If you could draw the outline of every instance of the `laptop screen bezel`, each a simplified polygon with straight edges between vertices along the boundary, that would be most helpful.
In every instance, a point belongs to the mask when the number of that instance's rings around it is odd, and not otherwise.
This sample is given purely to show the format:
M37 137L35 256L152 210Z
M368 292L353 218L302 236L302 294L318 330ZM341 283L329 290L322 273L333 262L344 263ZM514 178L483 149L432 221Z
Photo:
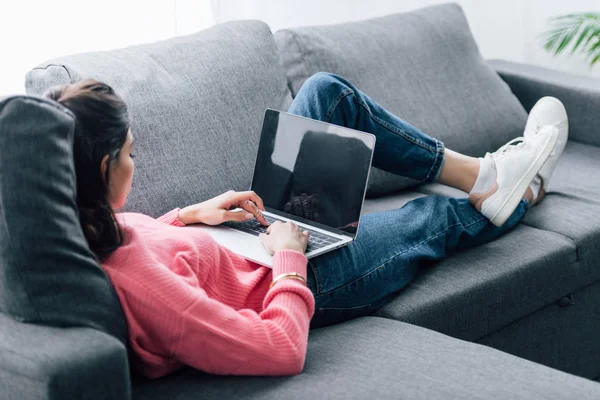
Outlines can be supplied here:
M268 207L264 208L268 211L274 214L320 228L336 234L346 236L355 239L360 229L360 219L363 209L371 170L371 166L376 142L376 138L373 134L360 131L350 128L324 122L285 112L267 108L265 111L261 131L261 135L259 139L259 144L257 147L250 190L254 191L254 184L257 171L256 169L260 144L266 129L265 122L269 113L282 114L286 114L295 118L309 120L327 126L332 126L345 130L350 131L355 135L363 135L368 137L368 139L373 141L366 146L370 149L370 156L366 179L364 185L364 190L363 192L356 232L352 233L310 220L279 210Z

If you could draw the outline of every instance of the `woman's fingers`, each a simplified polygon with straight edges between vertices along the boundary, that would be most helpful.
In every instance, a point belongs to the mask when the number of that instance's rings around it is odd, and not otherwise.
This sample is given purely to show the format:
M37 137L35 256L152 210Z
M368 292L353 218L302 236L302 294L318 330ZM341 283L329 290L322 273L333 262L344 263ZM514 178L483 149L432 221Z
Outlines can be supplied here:
M267 234L270 234L273 228L274 228L283 223L279 221L275 221L274 223L268 226L267 230Z
M235 221L239 222L247 220L254 218L253 214L245 211L239 211L235 212L231 211L225 211L223 216L224 221L222 222L229 221Z
M263 200L253 191L244 191L242 192L235 192L232 199L233 199L234 204L241 204L244 200L249 200L256 204L260 210L265 211Z
M262 213L262 211L258 208L256 204L249 200L244 200L238 205L246 211L251 213L262 225L267 226L269 225L268 221L267 221Z
M268 235L264 233L260 233L262 234L259 234L259 240L264 248L266 249L269 254L273 255L269 242L270 239Z
M269 225L268 221L265 218L261 212L265 210L263 200L253 191L245 191L243 192L234 192L231 199L232 200L232 204L236 204L243 209L248 212L252 213L253 215L262 225L267 226Z

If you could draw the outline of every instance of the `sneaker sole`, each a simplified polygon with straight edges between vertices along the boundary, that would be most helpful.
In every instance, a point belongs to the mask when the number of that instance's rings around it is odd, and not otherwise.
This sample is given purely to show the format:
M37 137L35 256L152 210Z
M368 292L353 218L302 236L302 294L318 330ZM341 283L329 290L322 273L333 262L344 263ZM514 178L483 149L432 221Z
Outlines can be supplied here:
M530 183L548 158L558 138L558 134L553 134L548 140L540 153L524 175L517 184L511 193L496 213L490 220L492 224L498 227L502 226L512 214L523 197Z

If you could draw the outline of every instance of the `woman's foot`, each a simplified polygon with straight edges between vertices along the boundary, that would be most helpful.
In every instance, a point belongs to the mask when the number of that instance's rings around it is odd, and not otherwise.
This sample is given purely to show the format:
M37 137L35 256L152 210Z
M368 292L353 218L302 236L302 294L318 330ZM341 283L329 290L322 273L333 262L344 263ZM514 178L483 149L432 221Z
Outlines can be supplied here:
M469 196L471 203L496 226L502 226L510 216L526 193L530 184L549 157L557 142L558 134L557 129L540 129L537 134L533 135L527 140L520 138L513 139L494 153L487 153L481 164L480 174L487 176L485 184L476 183Z

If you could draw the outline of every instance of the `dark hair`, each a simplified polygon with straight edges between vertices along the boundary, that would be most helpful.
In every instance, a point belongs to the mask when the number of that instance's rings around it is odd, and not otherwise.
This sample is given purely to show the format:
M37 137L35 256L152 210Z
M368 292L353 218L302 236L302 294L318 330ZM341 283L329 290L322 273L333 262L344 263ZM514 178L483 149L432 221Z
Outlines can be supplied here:
M106 176L102 179L100 167L102 159L108 154L109 163L118 159L120 151L125 142L130 123L126 104L109 85L93 80L85 80L73 84L55 87L45 92L44 96L58 102L70 110L76 116L74 144L74 156L77 190L77 201L80 223L89 246L99 259L105 258L123 243L123 233L115 218L114 212L107 199L110 167L106 169Z

